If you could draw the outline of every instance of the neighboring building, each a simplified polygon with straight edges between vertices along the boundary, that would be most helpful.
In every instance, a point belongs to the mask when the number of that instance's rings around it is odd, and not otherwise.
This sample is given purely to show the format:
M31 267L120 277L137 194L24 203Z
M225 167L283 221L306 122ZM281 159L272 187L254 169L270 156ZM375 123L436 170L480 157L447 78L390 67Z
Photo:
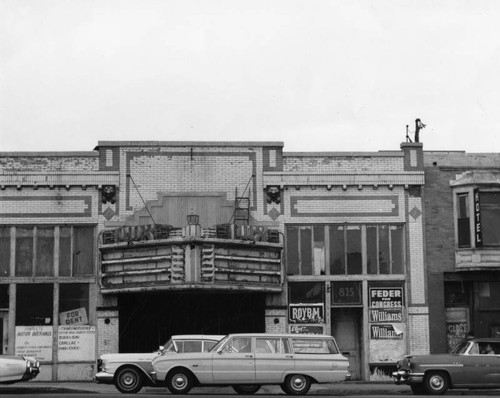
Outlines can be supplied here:
M107 352L153 350L175 333L298 332L333 334L349 359L355 379L369 380L373 373L386 372L402 354L429 352L429 324L425 282L423 203L424 172L422 143L402 143L401 150L364 153L284 153L281 142L103 142L90 153L0 153L0 322L4 353L30 353L42 359L42 380L91 379L97 355Z
M469 331L477 337L500 337L500 153L432 152L425 151L424 156L426 180L424 213L426 226L426 253L430 322L430 352L437 353L449 351L456 342L466 337Z

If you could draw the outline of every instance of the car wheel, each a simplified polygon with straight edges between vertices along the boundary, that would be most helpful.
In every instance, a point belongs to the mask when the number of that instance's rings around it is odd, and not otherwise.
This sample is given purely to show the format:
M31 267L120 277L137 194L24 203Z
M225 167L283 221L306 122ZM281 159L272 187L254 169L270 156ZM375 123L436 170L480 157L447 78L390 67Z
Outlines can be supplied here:
M413 394L418 395L424 395L425 393L425 389L423 384L411 384L410 387L413 393Z
M193 384L190 373L184 369L175 369L167 375L166 381L166 385L169 390L172 394L187 394L192 388Z
M250 385L234 385L232 386L235 391L239 394L244 394L249 395L254 394L258 391L260 390L261 386L259 385L252 385L248 384Z
M293 374L295 375L290 375L286 377L284 384L283 383L282 388L288 395L303 395L307 393L310 389L311 383L310 379L306 376L298 374Z
M424 380L425 391L429 394L434 395L439 395L443 394L448 390L449 386L449 379L447 374L443 372L429 372L426 376Z
M143 383L143 377L141 373L136 368L130 367L126 367L119 370L116 374L114 379L114 383L117 389L122 393L136 393L141 390Z

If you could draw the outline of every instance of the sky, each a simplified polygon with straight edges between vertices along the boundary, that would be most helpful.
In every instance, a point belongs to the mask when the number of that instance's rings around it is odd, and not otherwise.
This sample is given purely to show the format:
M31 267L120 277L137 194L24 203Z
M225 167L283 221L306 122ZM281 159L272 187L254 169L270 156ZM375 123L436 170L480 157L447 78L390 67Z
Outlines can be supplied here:
M470 0L87 0L0 0L0 152L23 151L92 151L99 141L283 141L285 152L328 152L398 150L405 140L407 124L412 140L417 117L427 126L419 134L425 150L461 150L469 152L500 152L500 1Z

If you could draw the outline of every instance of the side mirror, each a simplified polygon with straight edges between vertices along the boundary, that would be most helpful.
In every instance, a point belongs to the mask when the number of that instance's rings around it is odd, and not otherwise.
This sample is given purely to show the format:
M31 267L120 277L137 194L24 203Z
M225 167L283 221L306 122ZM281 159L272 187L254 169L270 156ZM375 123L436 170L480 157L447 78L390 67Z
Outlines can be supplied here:
M159 352L162 353L163 353L163 352L165 348L164 346L160 345L159 348Z

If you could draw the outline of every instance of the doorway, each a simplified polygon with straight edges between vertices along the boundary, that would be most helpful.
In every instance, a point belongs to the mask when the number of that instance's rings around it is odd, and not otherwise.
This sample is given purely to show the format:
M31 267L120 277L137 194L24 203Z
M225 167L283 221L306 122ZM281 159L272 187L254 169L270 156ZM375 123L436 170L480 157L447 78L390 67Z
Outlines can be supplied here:
M265 294L259 293L209 292L187 291L179 292L125 294L119 296L119 322L120 326L119 345L120 352L149 352L164 344L174 334L217 334L222 335L233 333L265 332Z
M331 313L332 333L336 340L342 354L349 359L349 367L351 374L351 380L362 380L361 363L361 338L363 334L362 331L362 308L332 308Z

